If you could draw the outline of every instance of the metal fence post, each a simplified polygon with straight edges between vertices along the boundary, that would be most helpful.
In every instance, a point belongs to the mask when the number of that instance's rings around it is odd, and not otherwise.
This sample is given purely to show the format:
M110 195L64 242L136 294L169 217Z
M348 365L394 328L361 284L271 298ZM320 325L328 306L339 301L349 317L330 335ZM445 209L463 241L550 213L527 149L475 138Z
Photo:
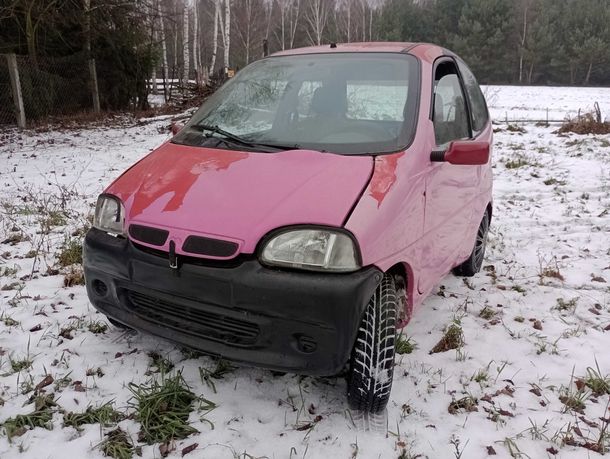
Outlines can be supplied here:
M99 113L101 111L100 106L98 86L96 70L95 59L89 59L89 69L90 75L92 96L93 102L93 109L95 113Z
M6 54L11 84L12 92L18 128L26 129L26 121L24 108L18 69L17 62L15 54Z

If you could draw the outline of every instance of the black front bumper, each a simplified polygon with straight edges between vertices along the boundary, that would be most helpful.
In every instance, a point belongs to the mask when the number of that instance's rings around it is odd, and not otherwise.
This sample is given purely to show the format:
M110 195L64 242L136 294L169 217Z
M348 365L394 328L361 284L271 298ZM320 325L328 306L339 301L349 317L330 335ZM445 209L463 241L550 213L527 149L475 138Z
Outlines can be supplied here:
M95 308L110 317L135 329L163 337L177 343L232 360L272 369L312 375L332 375L340 372L349 359L363 312L382 275L378 268L370 267L349 274L328 274L269 269L253 258L234 263L230 267L208 266L184 261L177 270L170 268L168 258L144 251L125 239L113 237L93 228L87 233L84 244L84 266L88 296Z

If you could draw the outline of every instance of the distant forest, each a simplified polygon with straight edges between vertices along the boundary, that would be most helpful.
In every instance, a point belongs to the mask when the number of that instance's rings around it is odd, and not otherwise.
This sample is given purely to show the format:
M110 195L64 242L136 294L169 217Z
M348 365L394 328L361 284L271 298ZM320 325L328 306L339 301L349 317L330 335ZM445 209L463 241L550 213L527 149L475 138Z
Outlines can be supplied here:
M129 100L141 94L143 83L149 78L195 79L202 83L212 74L227 68L239 68L263 56L265 47L271 53L283 49L334 42L373 41L377 40L434 42L455 51L470 65L481 82L501 84L610 85L610 0L0 0L0 53L28 54L34 62L39 57L59 57L81 53L96 59L101 87L123 92L112 98L102 98L102 105L113 108L129 105Z

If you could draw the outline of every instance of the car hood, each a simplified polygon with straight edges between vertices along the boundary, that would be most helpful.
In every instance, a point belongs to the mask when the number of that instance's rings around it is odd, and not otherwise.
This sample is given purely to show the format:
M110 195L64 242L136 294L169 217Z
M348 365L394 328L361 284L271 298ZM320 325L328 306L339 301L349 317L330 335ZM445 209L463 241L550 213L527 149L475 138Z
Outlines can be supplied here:
M369 181L373 166L373 158L366 156L346 156L306 150L283 151L275 153L258 153L185 146L167 142L133 166L115 181L105 192L120 197L125 207L126 225L142 225L166 230L170 233L164 244L150 247L168 249L170 241L174 241L177 253L182 253L181 248L186 237L195 236L231 241L238 245L237 253L253 253L260 239L271 230L288 225L309 224L341 226Z

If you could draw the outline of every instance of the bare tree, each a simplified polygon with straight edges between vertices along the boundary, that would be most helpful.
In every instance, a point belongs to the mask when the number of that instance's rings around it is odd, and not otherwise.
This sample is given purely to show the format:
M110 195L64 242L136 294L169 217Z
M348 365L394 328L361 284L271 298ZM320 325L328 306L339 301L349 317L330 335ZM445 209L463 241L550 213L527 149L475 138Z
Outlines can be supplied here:
M163 15L161 11L161 4L160 2L157 3L158 19L159 41L160 41L161 47L162 68L163 80L164 96L166 103L169 99L169 94L167 90L168 78L168 66L167 47L165 29L164 20Z
M521 25L521 30L519 36L519 83L523 83L524 69L524 62L526 51L528 35L528 19L529 11L532 5L532 0L521 0L520 4L522 16Z
M183 38L182 42L183 60L183 84L185 85L188 83L190 70L190 62L189 43L190 39L189 34L189 5L188 0L185 0L183 7L183 32L182 36Z
M209 71L210 75L214 72L215 68L218 48L218 37L220 17L220 0L214 0L214 7L213 30L212 47L211 62L209 67Z
M53 0L46 2L42 2L38 0L15 0L7 2L6 6L0 6L0 17L8 18L13 17L18 21L23 18L24 26L24 32L29 56L36 64L37 48L37 35L39 27L55 12L55 7L59 0ZM85 4L86 11L90 11L89 4ZM88 13L85 22L89 16ZM87 43L84 44L86 49Z
M279 12L279 31L276 30L275 35L278 42L282 50L294 48L301 17L301 0L276 0Z
M225 5L224 16L224 25L221 21L224 53L224 62L223 62L225 70L229 68L230 49L231 35L231 0L224 0Z
M309 43L313 45L321 45L324 32L326 28L329 14L331 8L331 4L329 0L307 0L307 5L305 13L306 33Z
M242 49L245 63L249 63L253 54L253 48L260 45L265 37L264 23L265 7L262 0L236 0L235 20L236 30L236 34Z
M353 37L352 33L353 23L352 19L353 17L353 8L354 0L339 0L335 9L335 22L339 36L347 42L351 42Z

